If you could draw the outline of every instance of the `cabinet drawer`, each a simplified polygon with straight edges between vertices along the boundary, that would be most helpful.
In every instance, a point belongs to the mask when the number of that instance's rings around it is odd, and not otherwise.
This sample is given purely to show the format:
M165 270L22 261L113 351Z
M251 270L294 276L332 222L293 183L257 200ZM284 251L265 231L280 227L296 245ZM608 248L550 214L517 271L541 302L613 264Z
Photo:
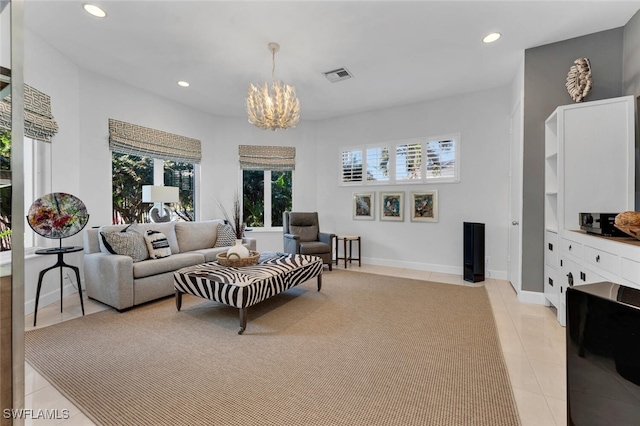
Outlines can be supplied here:
M634 260L628 259L623 257L621 262L622 264L622 276L624 279L636 284L640 284L640 262Z
M557 268L558 264L558 249L557 245L558 239L557 233L546 231L545 236L545 262L549 265Z
M557 307L558 303L558 297L559 291L558 289L560 285L557 275L558 273L556 269L548 267L545 268L544 285L544 294L546 298L550 301L553 306Z
M584 246L584 258L585 262L591 265L601 268L606 271L614 274L618 274L618 258L616 255L588 246Z
M563 238L560 241L560 249L562 254L567 254L574 257L578 259L582 259L582 244Z

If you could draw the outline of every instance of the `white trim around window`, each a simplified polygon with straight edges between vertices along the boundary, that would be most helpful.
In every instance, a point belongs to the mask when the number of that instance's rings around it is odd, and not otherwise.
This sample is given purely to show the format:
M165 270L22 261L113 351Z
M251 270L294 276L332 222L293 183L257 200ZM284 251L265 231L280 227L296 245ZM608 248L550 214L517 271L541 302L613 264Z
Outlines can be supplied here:
M378 144L344 147L340 149L339 162L339 186L347 186L414 184L445 183L456 183L460 181L460 133L423 137Z

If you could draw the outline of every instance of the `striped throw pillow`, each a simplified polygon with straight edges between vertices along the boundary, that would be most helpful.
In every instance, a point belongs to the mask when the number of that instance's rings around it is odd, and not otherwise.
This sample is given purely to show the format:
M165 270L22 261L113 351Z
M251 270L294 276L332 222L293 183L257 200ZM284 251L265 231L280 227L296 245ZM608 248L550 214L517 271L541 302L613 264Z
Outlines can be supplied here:
M167 257L171 255L171 250L166 236L162 233L158 231L152 230L147 230L146 235L144 236L149 254L152 259L158 259Z

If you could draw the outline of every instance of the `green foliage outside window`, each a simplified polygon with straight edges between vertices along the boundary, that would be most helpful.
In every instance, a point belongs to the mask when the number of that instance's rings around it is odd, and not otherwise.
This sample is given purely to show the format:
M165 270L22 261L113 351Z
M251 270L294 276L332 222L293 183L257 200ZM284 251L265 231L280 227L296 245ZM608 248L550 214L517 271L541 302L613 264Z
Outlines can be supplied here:
M114 223L123 223L144 222L144 216L149 207L148 203L142 203L142 185L153 185L153 160L149 158L114 152L112 158L112 195L114 215Z
M0 134L0 181L2 182L0 186L0 251L6 251L11 250L11 200L12 196L11 175L11 132L7 130L3 130Z
M276 227L283 226L283 213L292 209L292 171L286 171L278 172L272 171L271 175L272 189L272 221L271 226Z
M282 220L283 213L292 209L292 171L276 171L266 172L262 170L243 170L243 221L250 227L265 227L265 213L271 220L270 226L279 227L283 225ZM270 174L271 196L271 211L265 211L265 191L264 184L265 180Z

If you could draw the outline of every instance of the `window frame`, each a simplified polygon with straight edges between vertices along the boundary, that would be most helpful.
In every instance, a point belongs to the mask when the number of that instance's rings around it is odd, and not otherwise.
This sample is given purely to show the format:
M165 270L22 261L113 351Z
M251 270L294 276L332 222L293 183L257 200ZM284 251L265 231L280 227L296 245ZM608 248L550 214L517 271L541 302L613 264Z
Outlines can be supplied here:
M244 217L244 171L263 171L263 182L269 182L269 185L264 185L264 200L263 198L264 204L263 219L264 227L249 226L253 231L264 232L282 232L284 226L272 226L272 178L272 170L255 170L239 168L239 183L241 202L241 217ZM291 195L292 211L295 207L294 195L295 191L295 170L290 170L291 174Z

